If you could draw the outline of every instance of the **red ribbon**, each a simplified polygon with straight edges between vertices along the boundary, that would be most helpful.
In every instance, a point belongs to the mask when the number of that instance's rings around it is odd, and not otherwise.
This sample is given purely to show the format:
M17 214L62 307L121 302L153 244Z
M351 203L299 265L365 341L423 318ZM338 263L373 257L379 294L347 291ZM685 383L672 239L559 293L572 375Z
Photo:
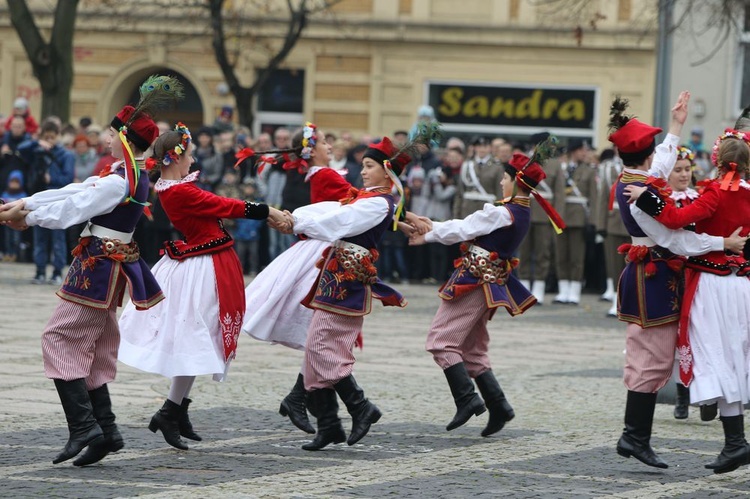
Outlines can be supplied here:
M728 170L721 180L720 189L726 191L726 190L735 191L739 190L741 176L737 170L737 162L730 162L724 167Z
M261 175L267 165L273 165L277 164L276 157L271 155L263 155L259 161L257 169L257 175Z
M234 155L237 160L234 166L235 170L239 169L239 165L244 161L254 156L255 156L255 151L250 148L244 148L239 151Z
M289 161L283 164L283 170L292 170L296 168L299 173L302 174L306 173L308 169L308 164L306 160L302 158L297 159L292 161Z
M150 157L145 160L145 167L147 171L151 171L152 170L157 166L157 162L154 158Z

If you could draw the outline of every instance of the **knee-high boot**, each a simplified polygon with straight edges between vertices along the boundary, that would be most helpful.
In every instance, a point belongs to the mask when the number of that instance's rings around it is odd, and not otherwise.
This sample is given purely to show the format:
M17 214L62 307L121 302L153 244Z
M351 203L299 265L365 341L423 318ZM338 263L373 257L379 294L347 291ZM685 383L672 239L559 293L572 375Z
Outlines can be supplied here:
M81 456L74 461L74 466L83 466L95 463L104 458L107 454L119 451L124 447L124 442L115 422L116 417L112 410L111 401L107 385L105 384L100 387L88 392L93 408L93 413L97 421L103 432L104 438L102 442L98 445L91 444Z
M515 416L514 410L506 399L505 395L496 378L491 370L488 370L475 378L475 380L489 413L489 419L485 429L481 432L481 436L486 437L491 435L501 430L507 422L511 421Z
M183 450L188 450L188 446L180 439L179 421L181 410L181 406L168 399L167 399L161 409L155 413L151 420L148 429L154 433L160 429L166 442L173 447Z
M463 362L452 365L443 371L449 385L457 410L453 418L446 428L449 431L461 426L467 422L472 416L481 414L486 411L485 405L481 398L476 394L472 381Z
M332 389L317 389L307 393L307 406L311 409L311 413L316 417L318 426L315 438L311 443L303 445L302 449L306 450L317 451L332 443L337 444L346 441L346 435L338 415L338 405L336 397L336 392Z
M689 409L690 395L689 388L685 387L682 383L678 382L676 385L676 397L674 411L674 419L687 419L689 414Z
M382 414L379 409L366 398L364 392L358 385L351 374L334 385L334 388L346 406L349 413L352 417L352 429L350 435L347 440L347 445L353 445L367 434L371 425L375 423L381 418Z
M280 405L279 414L283 416L288 416L292 423L298 428L307 433L314 434L315 430L310 423L307 415L307 411L305 403L306 393L304 386L304 376L300 373L295 384L290 392L282 401Z
M628 458L632 456L647 465L659 468L668 468L667 464L658 457L650 446L650 441L657 394L628 391L625 418L625 427L622 435L617 444L617 453Z
M69 439L64 448L53 461L53 465L77 456L84 448L90 445L97 445L104 440L102 430L94 417L92 405L85 383L84 379L65 381L56 378L54 382L64 410L69 431Z
M745 439L744 424L744 416L741 414L737 416L720 416L723 427L725 436L725 444L721 452L714 462L705 465L706 468L713 469L715 474L720 474L734 471L743 465L750 464L750 446Z

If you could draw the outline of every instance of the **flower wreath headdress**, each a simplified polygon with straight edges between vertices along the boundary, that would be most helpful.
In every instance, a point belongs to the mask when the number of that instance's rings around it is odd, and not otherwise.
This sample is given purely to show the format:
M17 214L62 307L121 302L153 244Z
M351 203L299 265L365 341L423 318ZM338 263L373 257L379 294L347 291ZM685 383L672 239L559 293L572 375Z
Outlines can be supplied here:
M180 122L175 127L174 131L175 131L181 134L181 139L179 144L178 144L172 149L166 152L162 162L165 166L167 166L174 162L178 161L180 156L185 153L188 149L192 139L191 137L191 133L187 126Z
M712 153L711 158L712 164L727 171L720 180L721 182L720 186L721 190L738 191L741 177L737 169L737 164L733 162L726 164L720 164L718 157L719 148L722 141L731 138L738 139L743 141L750 146L750 137L745 133L727 127L722 135L717 138L712 149Z
M297 159L293 161L285 163L282 167L286 170L297 168L300 173L306 173L308 166L307 160L311 158L314 149L317 143L317 126L311 122L307 121L303 128L302 149Z
M689 160L691 167L695 167L695 153L690 149L683 146L677 147L677 156L678 160Z

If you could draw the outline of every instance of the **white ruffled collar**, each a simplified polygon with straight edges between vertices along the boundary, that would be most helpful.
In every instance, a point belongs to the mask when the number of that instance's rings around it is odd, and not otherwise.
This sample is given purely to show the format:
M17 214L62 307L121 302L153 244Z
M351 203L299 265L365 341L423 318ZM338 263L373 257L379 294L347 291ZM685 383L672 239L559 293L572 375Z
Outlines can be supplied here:
M324 169L328 168L332 169L341 175L343 177L349 172L345 169L338 170L325 166L312 166L308 171L304 180L305 182L309 182L309 181L315 174Z
M695 190L689 187L684 191L673 191L671 195L672 199L680 201L682 200L689 199L693 200L699 197L699 193Z
M180 180L176 180L159 178L156 183L154 187L156 192L162 192L167 190L170 188L180 184L194 182L198 180L200 172L196 171L189 174Z

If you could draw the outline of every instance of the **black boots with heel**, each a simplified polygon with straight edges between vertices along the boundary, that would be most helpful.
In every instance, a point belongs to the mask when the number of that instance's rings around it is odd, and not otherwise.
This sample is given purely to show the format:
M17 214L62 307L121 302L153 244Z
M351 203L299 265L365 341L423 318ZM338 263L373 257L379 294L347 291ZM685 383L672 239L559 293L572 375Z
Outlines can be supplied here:
M298 428L303 431L310 434L314 434L315 430L308 419L305 401L306 397L306 392L304 386L304 379L302 374L300 373L294 386L288 395L282 401L280 405L279 414L283 416L288 416L293 424Z
M457 408L455 416L447 426L446 429L450 431L463 425L473 416L483 414L486 410L485 405L481 398L476 393L471 379L463 362L460 362L444 370L444 374L447 380Z
M750 464L750 444L745 440L744 423L744 416L741 414L737 416L720 416L723 427L725 436L725 445L721 452L714 462L704 466L708 469L712 469L715 474L721 474L733 471L744 465Z
M188 450L188 446L181 440L180 436L179 421L183 408L167 398L162 408L152 417L148 429L154 433L158 430L161 430L165 440L169 445L182 450Z
M512 420L515 416L514 410L507 400L504 393L492 371L488 370L475 378L475 382L481 394L485 404L489 412L489 419L485 429L481 432L481 436L486 437L498 432L504 427L506 423Z
M617 451L619 455L628 458L632 456L647 465L658 468L668 468L668 465L657 456L650 445L650 441L657 394L628 391L625 418L625 427L622 435L617 444Z
M98 446L102 444L104 439L102 430L94 416L92 404L85 383L84 379L65 381L56 378L54 382L64 410L69 431L69 439L64 448L53 461L54 465L76 456L87 446Z
M352 429L350 435L347 440L347 445L353 445L365 436L368 432L371 425L375 423L381 418L382 414L379 409L366 398L363 391L358 385L351 374L334 385L335 390L346 406L348 411L352 418Z
M317 418L317 433L313 441L301 447L305 450L315 451L320 450L332 443L337 444L346 441L346 435L338 415L337 393L332 389L317 389L307 393L307 406L312 414Z
M100 387L88 392L89 397L91 401L94 416L102 430L104 438L101 442L90 444L84 453L72 463L76 466L86 466L97 462L104 458L107 454L116 452L120 450L124 447L124 442L122 437L115 422L115 415L112 410L110 397L107 385L105 384Z

